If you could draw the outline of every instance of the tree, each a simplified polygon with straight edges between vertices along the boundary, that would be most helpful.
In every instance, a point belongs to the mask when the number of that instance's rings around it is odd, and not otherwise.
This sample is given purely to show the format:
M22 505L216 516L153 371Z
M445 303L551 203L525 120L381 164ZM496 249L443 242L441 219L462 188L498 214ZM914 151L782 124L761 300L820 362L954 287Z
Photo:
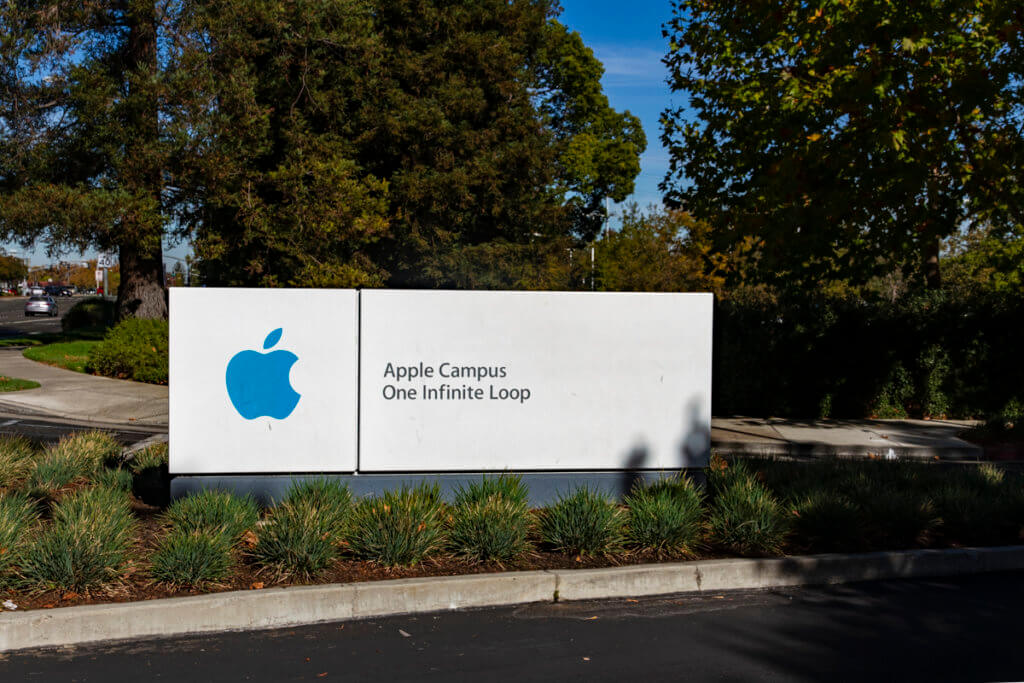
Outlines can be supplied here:
M553 3L543 0L349 0L327 4L309 1L239 9L225 3L196 5L197 29L209 49L203 65L213 115L202 180L191 184L199 188L196 250L206 283L263 285L524 286L552 280L547 267L535 267L541 244L592 237L596 225L592 210L606 195L619 200L631 191L645 141L636 117L612 111L600 88L600 65L578 37L552 19ZM558 249L548 249L542 259L557 262Z
M929 0L909 4L862 0L804 3L779 0L740 4L718 0L676 0L664 32L672 45L666 59L673 89L689 93L692 115L684 107L664 112L663 142L670 148L671 168L661 186L670 205L681 206L714 224L719 245L728 245L747 235L764 242L764 271L780 278L816 279L832 271L862 282L895 264L918 261L929 286L939 286L939 241L967 226L990 224L1004 227L1024 222L1024 192L1019 170L1024 159L1022 88L1024 81L1024 9L1015 3L980 0Z
M18 258L4 254L0 256L0 281L7 283L19 282L25 279L28 273L28 269L24 261Z
M118 295L118 316L165 317L167 312L162 277L162 240L170 225L177 200L170 175L177 137L170 114L178 96L188 92L163 78L160 61L174 55L172 3L137 0L70 2L59 0L14 1L0 7L0 234L26 245L41 240L48 244L52 254L67 249L117 250L125 278Z

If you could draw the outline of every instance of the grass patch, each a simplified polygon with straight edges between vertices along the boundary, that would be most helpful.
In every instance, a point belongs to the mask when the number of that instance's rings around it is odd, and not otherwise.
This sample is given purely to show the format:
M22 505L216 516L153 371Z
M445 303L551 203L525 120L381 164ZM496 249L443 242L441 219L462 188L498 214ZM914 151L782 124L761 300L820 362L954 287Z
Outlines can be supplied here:
M52 522L44 527L41 533L25 551L18 572L24 583L32 589L86 591L116 579L125 563L131 543L133 521L127 496L110 488L101 487L77 491L54 506Z
M693 555L701 543L703 531L702 516L702 492L686 477L657 482L649 487L635 489L625 500L628 510L627 541L629 546L637 550L652 552L658 555Z
M28 348L24 350L23 356L31 360L77 372L85 373L91 351L101 342L88 340L61 342Z
M20 436L1 435L0 440L0 489L7 488L13 488L20 485L28 474L32 467L32 460L36 454L36 449L28 440Z
M469 500L455 507L449 516L448 546L455 556L473 562L503 562L512 560L521 555L530 548L528 538L533 525L533 517L525 502L508 498L498 493L482 500Z
M150 558L152 577L158 581L173 585L201 586L205 584L224 580L230 576L234 563L229 540L222 534L205 530L190 530L172 529L162 537Z
M717 545L731 552L744 556L777 555L783 553L790 527L790 518L772 492L741 470L733 474L724 476L717 482L714 501L709 516L710 539Z
M0 492L0 586L4 585L6 576L11 567L18 563L21 555L29 541L29 530L35 523L38 517L37 509L34 502L26 496L17 494Z
M529 492L520 475L502 473L497 476L483 476L480 481L470 483L468 487L457 487L453 503L458 506L474 502L483 502L493 497L497 496L513 503L525 506L528 502Z
M259 518L259 509L254 499L250 495L240 496L224 491L206 490L201 492L175 501L166 511L163 516L164 523L173 529L187 534L194 531L224 535L230 544L236 543L244 534L255 526Z
M40 384L34 381L4 376L0 376L0 392L7 392L38 388Z
M444 546L444 507L438 485L421 484L414 487L406 487L361 500L354 506L348 539L349 548L355 557L389 566L413 566Z
M585 487L563 497L553 505L542 510L539 517L539 529L542 542L551 549L559 552L582 555L606 555L619 550L623 543L625 516L622 510L602 494Z

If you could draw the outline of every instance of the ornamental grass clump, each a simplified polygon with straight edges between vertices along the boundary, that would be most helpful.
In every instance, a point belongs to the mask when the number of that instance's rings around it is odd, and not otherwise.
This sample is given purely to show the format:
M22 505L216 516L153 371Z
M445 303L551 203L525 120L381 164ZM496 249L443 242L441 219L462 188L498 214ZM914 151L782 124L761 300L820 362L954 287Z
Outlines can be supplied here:
M862 515L858 507L849 497L831 490L813 490L792 503L794 516L793 529L795 542L813 551L822 552L850 552L864 549L865 544Z
M11 568L17 565L30 540L30 531L38 519L38 512L35 504L29 497L19 494L0 492L0 587L6 583L5 578Z
M202 531L221 534L233 545L248 531L255 526L259 518L259 509L256 502L250 495L240 496L225 491L206 490L177 500L163 513L163 521L166 526L182 532Z
M562 497L554 504L542 510L539 516L539 531L542 542L554 551L580 555L605 555L618 551L623 544L625 516L620 508L599 492L584 487L569 495Z
M234 559L230 542L224 534L205 529L195 529L191 530L171 529L160 540L150 559L151 566L150 572L154 579L161 582L174 585L198 586L223 580L229 577L234 567Z
M520 475L502 473L496 477L492 476L483 476L480 481L470 483L468 487L459 487L455 492L454 505L459 506L468 503L485 501L495 496L500 497L510 502L526 506L528 502L529 492Z
M274 508L258 534L258 541L249 553L258 564L280 576L298 575L304 578L311 578L326 568L339 556L351 512L351 493L346 485L323 479L299 483L291 489L283 501Z
M0 436L0 489L9 488L14 488L20 484L29 473L35 450L31 443L22 436Z
M74 484L83 484L91 481L100 474L106 465L115 465L121 448L117 441L109 434L101 431L92 431L76 434L66 437L53 446L45 450L42 455L35 459L27 478L27 487L31 494L38 497L49 497L59 490Z
M790 528L790 519L777 499L752 476L747 476L745 470L716 478L714 499L709 515L709 528L712 541L723 548L740 555L762 556L780 554L784 548Z
M349 549L355 557L389 566L412 566L441 549L445 543L444 527L445 509L438 485L421 484L414 487L404 486L399 490L360 500L354 507L348 538Z
M84 591L116 579L124 566L131 543L133 525L128 496L106 486L76 491L53 506L51 521L25 551L18 572L22 579L29 587L40 590L54 589Z
M703 532L702 515L702 493L689 478L675 478L658 482L648 487L637 487L624 499L628 509L626 537L628 546L642 552L652 552L658 555L675 555L692 556L700 545Z
M508 499L501 495L496 494L482 500L470 500L454 507L450 512L448 528L448 547L455 556L473 562L504 562L512 560L521 555L529 548L528 538L533 522L531 513L525 503Z

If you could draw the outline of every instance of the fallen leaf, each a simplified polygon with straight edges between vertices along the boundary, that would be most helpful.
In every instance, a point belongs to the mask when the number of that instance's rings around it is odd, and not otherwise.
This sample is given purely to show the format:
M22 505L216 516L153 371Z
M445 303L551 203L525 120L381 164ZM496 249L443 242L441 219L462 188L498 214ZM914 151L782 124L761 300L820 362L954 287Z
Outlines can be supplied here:
M322 678L326 677L328 672L321 672L323 673L317 674L317 676L318 678Z
M593 616L585 619L586 620L596 620L600 618L597 616Z
M583 661L590 661L590 658L588 657L582 657Z
M624 601L631 603L637 603L640 601L636 599L627 599Z
M258 538L256 534L251 530L247 530L243 535L241 539L244 545L251 548L258 545Z
M399 633L404 637L407 637L405 638L411 637L411 634L401 629L399 629Z
M255 582L250 585L250 589L255 590L263 589L265 584L263 583L265 582Z
M71 600L80 597L78 593L73 591L70 591L63 594L62 597L63 600Z

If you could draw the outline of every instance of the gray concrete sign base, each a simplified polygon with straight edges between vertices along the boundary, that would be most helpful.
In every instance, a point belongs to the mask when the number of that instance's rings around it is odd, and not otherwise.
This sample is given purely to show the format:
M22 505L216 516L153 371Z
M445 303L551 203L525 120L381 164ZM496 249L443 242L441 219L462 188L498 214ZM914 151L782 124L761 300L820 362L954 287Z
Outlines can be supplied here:
M590 570L548 570L268 589L124 603L0 613L0 652L36 648L214 632L256 630L403 614L567 600L588 600L803 585L818 585L901 578L921 578L1024 569L1024 546L1009 547L840 554L760 559L732 559L643 565Z

